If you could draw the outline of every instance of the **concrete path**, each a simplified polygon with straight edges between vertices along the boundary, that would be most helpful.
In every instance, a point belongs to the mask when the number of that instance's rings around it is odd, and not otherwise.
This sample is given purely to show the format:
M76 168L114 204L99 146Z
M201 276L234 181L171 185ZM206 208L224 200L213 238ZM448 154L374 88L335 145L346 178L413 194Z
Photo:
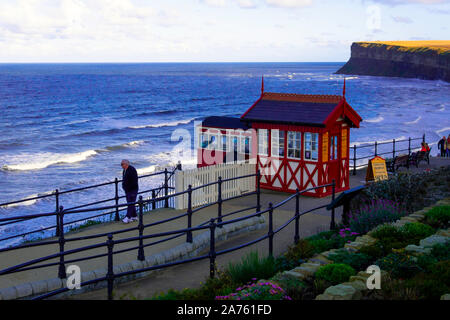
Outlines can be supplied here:
M141 299L151 297L154 293L166 291L171 288L180 289L187 287L198 287L205 280L209 273L209 260L195 262L168 268L150 276L115 286L115 298L136 298ZM58 245L49 245L36 248L29 248L8 252L0 253L0 270L5 268L47 255L55 254L59 251ZM0 289L38 280L55 278L58 273L58 267L54 266L41 269L21 272L0 277ZM324 209L304 215L300 221L300 236L305 237L321 231L328 230L330 222L330 212ZM224 268L229 262L238 261L247 253L257 249L261 255L267 255L268 247L267 240L241 250L236 251L217 257L218 268ZM137 223L125 225L121 223L113 222L94 226L67 235L68 238L111 232L137 226ZM293 243L294 231L293 223L275 236L274 245L274 251L275 257L283 252ZM250 241L267 233L267 228L247 233L217 244L218 250L232 247ZM293 200L274 212L274 228L279 227L294 215L295 201ZM250 196L224 203L223 214L247 207L256 206L256 196ZM146 224L175 216L184 213L173 209L161 209L150 212L143 217ZM144 234L187 228L187 218L185 217L168 223L146 229ZM176 239L153 246L148 247L144 250L146 256L166 250L185 242L185 235ZM107 267L107 256L77 263L83 272ZM275 205L290 195L282 193L263 191L261 199L262 209L267 208L270 201ZM193 226L197 225L217 216L217 206L212 206L196 213L193 217ZM330 197L320 199L301 197L300 206L302 211L326 204L330 202ZM102 289L70 297L73 299L106 299L106 290ZM418 169L412 167L411 171L422 171L427 168L437 167L450 165L450 159L433 158L429 167L423 162ZM129 262L137 258L137 249L114 256L115 264L119 264ZM66 243L66 250L106 241L106 236L101 238ZM351 188L364 183L365 175L365 170L359 170L356 176L350 175ZM114 239L137 236L139 231L135 230L117 235ZM137 246L136 242L116 246L117 250ZM106 247L89 251L90 255L106 253ZM66 260L87 256L85 252L66 257ZM255 211L249 211L240 213L233 217L243 216ZM335 219L340 220L341 210L337 210Z

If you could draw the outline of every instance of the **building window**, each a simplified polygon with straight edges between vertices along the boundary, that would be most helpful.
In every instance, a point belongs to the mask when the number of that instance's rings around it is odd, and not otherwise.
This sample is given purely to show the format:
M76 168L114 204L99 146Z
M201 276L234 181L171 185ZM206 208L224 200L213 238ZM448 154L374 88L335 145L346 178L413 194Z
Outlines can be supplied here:
M250 137L246 137L245 140L245 152L246 154L250 154L251 152L251 139Z
M223 152L227 152L229 150L228 141L229 140L227 135L223 135L221 136L222 150Z
M289 131L288 134L288 156L289 158L300 159L301 157L301 132L297 132Z
M272 157L284 157L285 139L285 131L279 130L273 130L271 131L272 135Z
M217 145L218 141L217 136L212 134L212 135L209 136L208 149L213 150L217 149Z
M338 137L336 136L331 136L330 143L330 160L337 160L338 156Z
M258 154L261 155L268 156L268 130L266 129L258 129Z
M315 161L318 160L318 140L319 134L317 133L305 133L304 140L304 156L305 160L311 160Z
M208 139L208 134L206 133L201 133L200 138L200 144L201 148L205 149L206 148L207 148L209 140Z

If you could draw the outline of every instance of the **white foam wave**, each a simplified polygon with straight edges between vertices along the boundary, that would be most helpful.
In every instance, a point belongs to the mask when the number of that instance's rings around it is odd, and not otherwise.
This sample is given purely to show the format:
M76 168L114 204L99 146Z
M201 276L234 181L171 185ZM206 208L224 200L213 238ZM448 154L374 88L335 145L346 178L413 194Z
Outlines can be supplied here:
M404 122L404 124L409 125L418 123L422 118L422 116L419 116L418 118L413 121L409 122Z
M15 203L7 205L1 206L3 208L10 208L22 206L28 206L33 205L40 199L32 199L32 198L38 197L41 196L49 195L53 193L53 191L50 191L42 193L34 194L33 194L22 199L21 200L31 199L26 201Z
M450 127L446 127L441 129L436 131L436 132L440 137L441 133L445 132L450 131Z
M95 150L88 150L86 151L77 153L67 154L44 153L38 154L25 154L20 160L19 158L19 163L13 164L6 164L2 166L2 170L13 171L21 171L36 170L43 169L49 166L57 164L68 164L80 162L85 160L99 153Z
M181 124L187 124L195 120L195 118L191 118L191 119L177 121L160 123L158 124L150 124L146 125L132 126L128 128L134 129L151 128L169 127L176 126L177 126Z
M157 167L156 165L153 165L151 166L139 169L137 169L138 176L139 175L149 174L152 173L156 171Z
M363 121L365 122L374 123L378 123L384 120L384 117L380 116L378 116L378 117L365 120Z
M394 140L390 139L389 140L375 141L357 142L352 142L350 145L350 147L357 146L365 145L374 144L375 142L380 143L392 142ZM407 138L404 136L402 136L394 139L397 141L404 140Z

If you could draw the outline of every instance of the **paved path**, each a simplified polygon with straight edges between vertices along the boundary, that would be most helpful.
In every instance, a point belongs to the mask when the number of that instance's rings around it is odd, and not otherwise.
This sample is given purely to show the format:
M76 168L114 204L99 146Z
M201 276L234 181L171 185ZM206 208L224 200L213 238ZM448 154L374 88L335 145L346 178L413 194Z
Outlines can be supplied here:
M166 269L144 278L121 284L115 287L115 298L145 298L150 297L157 292L166 291L171 288L180 289L187 287L198 287L205 280L209 273L209 260L203 260ZM58 245L49 245L37 248L27 248L10 252L0 253L0 269L47 255L53 254L59 251ZM57 274L57 266L31 271L27 271L5 276L0 276L0 289L23 283L45 279L55 278ZM305 237L330 228L330 212L323 209L307 214L301 218L300 227L301 237ZM268 241L264 241L241 250L232 252L217 258L218 267L223 268L230 262L240 260L243 255L253 250L257 250L263 255L267 255ZM136 226L137 223L125 225L115 222L97 225L69 234L67 238L110 232ZM274 252L275 256L285 251L287 247L293 243L294 227L293 223L275 236L274 245ZM267 233L267 228L237 236L224 242L218 242L218 250L227 248L244 243ZM274 228L280 226L293 216L295 208L295 201L291 201L274 212ZM256 196L250 196L245 198L233 200L225 203L223 213L231 212L244 207L253 207L256 203ZM183 212L170 209L159 209L145 215L144 220L145 224L175 216ZM146 229L145 234L185 228L187 219L185 217L163 225ZM146 248L144 252L146 256L169 249L185 241L185 236L173 240ZM193 226L217 216L217 206L212 206L196 213L193 217ZM267 208L270 201L275 204L285 199L288 195L283 193L263 191L261 199L262 208ZM88 271L106 267L106 256L78 263L82 271ZM329 203L330 197L320 199L302 197L300 202L301 210L305 210ZM102 289L71 297L71 299L106 299L106 290ZM104 242L106 237L67 243L66 249ZM137 256L137 249L114 257L116 265L134 260ZM365 175L365 170L360 170L356 176L351 175L350 180L351 188L364 183ZM433 159L429 167L439 167L443 165L450 165L450 159ZM137 236L137 230L116 235L114 239ZM106 253L106 247L90 251L91 255ZM137 245L137 243L119 245L115 250ZM86 254L81 253L66 258L75 259ZM422 171L429 166L423 163L418 170ZM233 217L247 215L248 211L239 214ZM341 211L338 209L336 219L339 219Z

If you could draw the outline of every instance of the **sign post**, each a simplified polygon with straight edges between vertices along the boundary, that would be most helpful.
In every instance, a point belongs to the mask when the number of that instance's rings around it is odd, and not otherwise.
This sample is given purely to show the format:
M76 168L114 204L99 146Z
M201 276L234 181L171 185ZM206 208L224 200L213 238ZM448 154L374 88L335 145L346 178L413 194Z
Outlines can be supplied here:
M369 161L368 167L366 175L366 182L373 181L378 181L387 180L388 178L385 159L382 158L378 156L375 157Z

